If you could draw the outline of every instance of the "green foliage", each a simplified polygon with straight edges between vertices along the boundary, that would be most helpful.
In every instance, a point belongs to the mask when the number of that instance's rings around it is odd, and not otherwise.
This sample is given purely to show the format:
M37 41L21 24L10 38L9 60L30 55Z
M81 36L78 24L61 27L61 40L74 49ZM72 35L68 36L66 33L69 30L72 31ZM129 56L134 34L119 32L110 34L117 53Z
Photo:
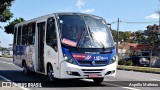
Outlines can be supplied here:
M147 36L143 34L138 31L134 32L124 31L126 32L119 31L119 36L118 41L122 42L123 39L123 42L135 43L142 44L149 44L157 46L159 44L158 33L157 32L153 32L148 35ZM116 30L112 30L112 34L115 42L117 41L117 31ZM133 39L130 39L131 36Z
M125 65L126 61L123 59L121 59L118 61L118 65Z
M111 32L113 36L114 41L117 41L116 36L117 38L117 31L115 30L111 30Z
M160 68L154 68L148 67L144 67L130 66L126 66L122 65L124 66L120 65L122 66L118 66L118 69L124 69L129 70L142 72L155 73L159 73L160 72Z
M12 4L12 2L15 0L0 0L0 22L5 22L9 20L13 17L13 13L10 12L10 9L9 9ZM13 34L14 29L14 25L23 21L25 20L22 18L18 18L20 19L15 19L15 20L11 22L10 21L8 25L3 28L5 28L5 32L8 34L12 33ZM0 28L2 28L1 25Z
M3 47L0 46L0 51L5 50L7 50L7 48Z
M138 32L134 32L134 38L132 42L135 43L141 44L145 44L144 40L145 42L145 38L144 35L137 31Z
M9 58L13 58L13 56L7 55L2 55L2 57Z
M3 48L0 46L0 50L1 52Z
M14 32L14 28L15 24L25 21L23 18L19 18L17 19L18 18L14 19L11 23L10 21L8 25L3 28L5 28L5 32L8 34L13 34Z
M130 60L126 61L123 59L121 59L118 61L118 65L123 65L132 66L132 61Z
M132 61L130 60L128 60L125 65L130 66L132 66Z
M125 32L119 31L119 36L118 41L122 41L123 39L124 42L128 42L129 41L129 37L134 35L132 33L132 32L127 31ZM115 42L116 40L117 42L117 34L118 34L116 30L113 30L111 31Z
M14 0L0 0L0 22L5 22L9 20L11 20L9 19L13 17L13 13L11 13L9 8Z

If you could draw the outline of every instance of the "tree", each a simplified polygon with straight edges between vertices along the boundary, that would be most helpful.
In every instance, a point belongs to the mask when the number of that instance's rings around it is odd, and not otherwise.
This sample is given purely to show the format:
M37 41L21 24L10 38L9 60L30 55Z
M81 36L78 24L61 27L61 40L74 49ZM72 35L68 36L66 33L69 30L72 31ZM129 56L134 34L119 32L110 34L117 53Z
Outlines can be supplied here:
M13 13L11 13L9 8L14 0L0 0L0 22L5 22L9 20L13 17Z
M157 44L158 46L159 41L158 36L158 32L154 32L150 33L150 34L147 39L148 44L152 44L156 46Z
M15 24L25 21L23 18L18 18L14 19L11 23L10 21L8 25L3 28L5 28L5 32L8 34L13 34L14 32L14 28Z
M123 38L124 42L128 42L129 38L130 37L132 33L128 31L127 31L123 33Z
M121 41L128 42L129 37L134 35L131 34L133 33L128 31L122 32L124 31L119 31L119 35L118 40ZM111 31L115 42L116 40L117 42L117 31L115 30L113 30Z
M117 31L115 30L111 30L111 31L114 41L117 41Z
M145 37L141 32L137 31L135 32L134 33L134 37L132 41L132 43L145 44L146 42L145 43L146 38Z

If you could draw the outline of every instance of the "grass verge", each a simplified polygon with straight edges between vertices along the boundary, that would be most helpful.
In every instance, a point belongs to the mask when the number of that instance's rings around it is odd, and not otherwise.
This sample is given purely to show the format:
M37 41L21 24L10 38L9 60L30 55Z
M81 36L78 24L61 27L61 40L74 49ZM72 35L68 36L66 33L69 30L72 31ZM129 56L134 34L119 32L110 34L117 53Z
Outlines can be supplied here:
M10 58L14 58L12 56L8 55L2 55L1 57Z
M160 68L157 68L145 67L131 66L118 65L118 67L117 68L121 70L126 70L135 71L144 72L151 73L155 73L160 74Z

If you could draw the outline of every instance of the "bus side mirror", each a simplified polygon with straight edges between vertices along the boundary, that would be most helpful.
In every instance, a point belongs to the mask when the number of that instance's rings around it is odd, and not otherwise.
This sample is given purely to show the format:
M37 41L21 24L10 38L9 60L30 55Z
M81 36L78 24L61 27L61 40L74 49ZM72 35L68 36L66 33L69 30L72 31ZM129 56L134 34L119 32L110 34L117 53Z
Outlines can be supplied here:
M113 30L111 28L111 24L107 24L110 30Z

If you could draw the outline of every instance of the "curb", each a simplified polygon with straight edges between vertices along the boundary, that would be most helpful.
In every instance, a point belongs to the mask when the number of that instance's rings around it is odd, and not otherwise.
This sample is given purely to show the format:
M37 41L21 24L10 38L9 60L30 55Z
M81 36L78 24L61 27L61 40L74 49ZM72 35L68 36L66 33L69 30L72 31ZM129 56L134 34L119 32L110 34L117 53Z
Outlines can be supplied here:
M119 70L131 71L140 72L149 73L160 74L160 72L156 72L144 71L138 70L128 69L116 68Z

